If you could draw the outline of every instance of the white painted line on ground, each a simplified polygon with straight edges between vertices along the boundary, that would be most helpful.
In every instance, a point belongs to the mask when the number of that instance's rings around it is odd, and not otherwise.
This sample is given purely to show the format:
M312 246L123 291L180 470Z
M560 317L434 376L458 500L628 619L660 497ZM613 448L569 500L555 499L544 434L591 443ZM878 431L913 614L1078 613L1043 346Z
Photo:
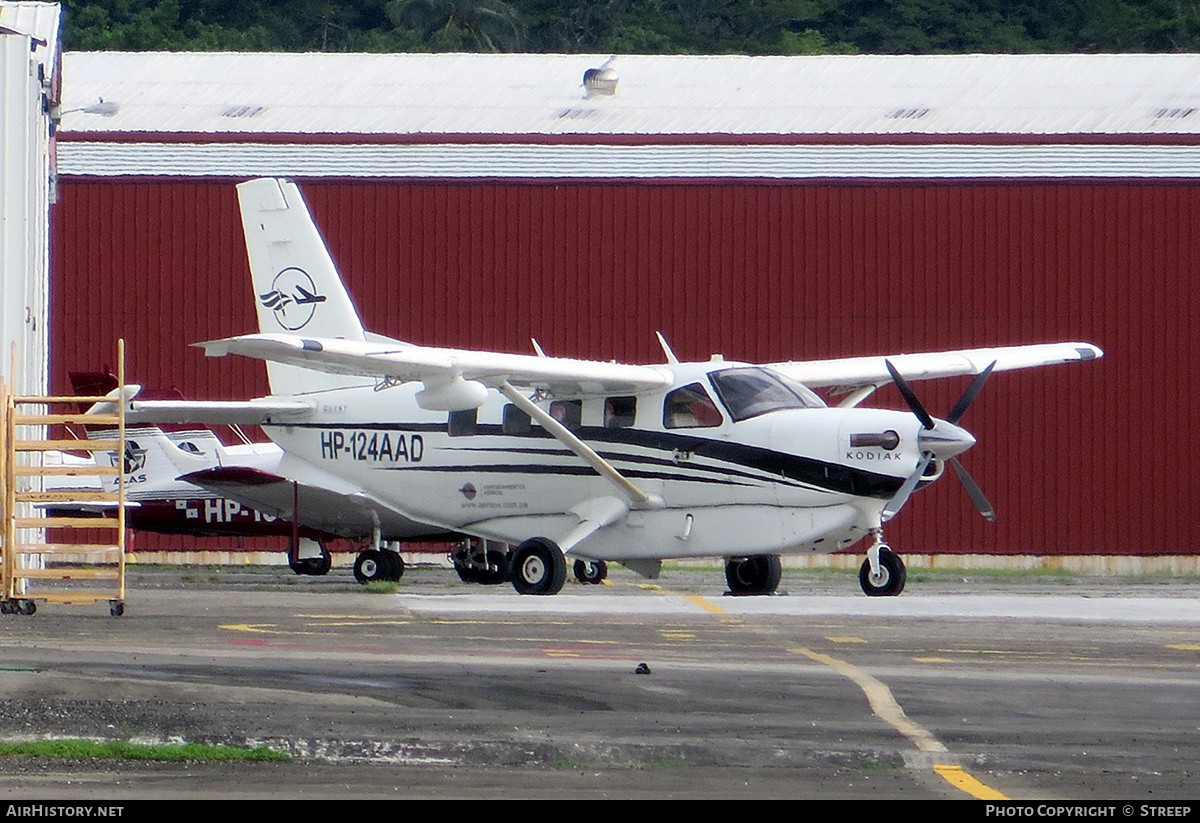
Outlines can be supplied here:
M1090 597L1071 595L981 595L903 596L892 598L792 595L771 597L708 597L704 599L729 614L802 617L817 616L973 619L1011 619L1083 622L1200 624L1200 598ZM450 614L471 613L649 615L703 614L706 610L696 601L665 591L655 594L602 596L562 594L550 597L481 593L457 595L396 595L396 602L402 607L421 614Z

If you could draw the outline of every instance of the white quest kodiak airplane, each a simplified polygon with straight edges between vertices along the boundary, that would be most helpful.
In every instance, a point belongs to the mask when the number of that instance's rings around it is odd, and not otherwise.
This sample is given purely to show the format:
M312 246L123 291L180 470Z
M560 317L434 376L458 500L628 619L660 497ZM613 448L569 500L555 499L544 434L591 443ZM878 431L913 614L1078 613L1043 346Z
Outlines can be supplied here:
M905 565L883 540L883 525L900 511L914 490L936 480L950 461L982 515L993 519L992 507L956 458L976 441L958 424L991 372L1101 358L1100 348L1075 342L759 365L723 361L680 363L663 340L662 365L630 365L528 355L431 348L367 333L296 185L286 180L258 179L237 186L261 333L197 344L210 356L237 354L266 360L272 396L244 402L130 402L133 419L259 423L285 453L278 474L346 501L423 529L473 535L489 546L516 545L510 552L489 551L481 575L504 576L523 594L555 594L565 583L568 556L579 579L598 583L613 560L653 579L665 558L723 557L732 593L771 594L780 581L780 554L833 553L870 538L859 581L868 596L897 595L905 584ZM977 376L945 420L928 415L907 381L963 375ZM910 409L906 411L860 408L859 402L888 382L896 382ZM360 580L382 564L382 553L372 548L359 557ZM846 394L839 406L828 407L815 387Z

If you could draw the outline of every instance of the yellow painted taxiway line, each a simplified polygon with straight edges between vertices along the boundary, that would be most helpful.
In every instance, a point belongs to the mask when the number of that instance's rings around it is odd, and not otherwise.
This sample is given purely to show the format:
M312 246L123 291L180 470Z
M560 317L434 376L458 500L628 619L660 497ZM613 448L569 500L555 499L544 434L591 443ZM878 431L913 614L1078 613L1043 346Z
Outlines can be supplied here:
M727 612L721 607L702 596L694 595L686 595L682 598L690 603L697 606L706 612L714 614L726 614Z
M1006 800L1010 798L986 785L964 771L960 766L952 765L938 765L933 766L934 771L952 785L964 792L980 800Z
M863 691L874 714L910 740L920 751L935 754L949 753L947 747L931 733L907 716L886 685L856 666L833 657L801 647L789 650L830 667L856 684ZM934 771L958 789L979 799L1008 799L1001 793L980 782L957 766L944 764L934 764Z

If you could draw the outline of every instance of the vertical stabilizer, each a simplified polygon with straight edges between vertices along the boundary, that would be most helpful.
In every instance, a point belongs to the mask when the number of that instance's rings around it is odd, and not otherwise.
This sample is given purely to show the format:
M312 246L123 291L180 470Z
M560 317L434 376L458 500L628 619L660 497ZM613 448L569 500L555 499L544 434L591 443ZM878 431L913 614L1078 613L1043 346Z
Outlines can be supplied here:
M309 338L340 338L356 341L365 340L363 325L297 186L291 181L276 179L256 179L237 186L260 332L276 334L293 334ZM267 369L273 395L299 394L361 384L361 379L329 374L268 362Z

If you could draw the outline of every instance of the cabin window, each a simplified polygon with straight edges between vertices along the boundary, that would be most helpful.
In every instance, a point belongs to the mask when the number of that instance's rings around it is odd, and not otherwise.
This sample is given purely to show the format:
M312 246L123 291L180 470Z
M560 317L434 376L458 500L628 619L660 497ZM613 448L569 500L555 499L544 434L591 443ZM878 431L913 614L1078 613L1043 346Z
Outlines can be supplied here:
M448 422L448 434L452 437L472 435L476 432L478 409L470 409L466 410L450 412Z
M820 408L826 406L819 397L805 386L767 370L758 368L739 368L710 373L710 378L719 396L735 421L740 421L778 410L791 409Z
M553 401L550 405L550 413L551 417L569 429L576 430L582 426L582 400L574 400L563 400Z
M668 429L702 427L715 427L721 425L723 421L720 411L704 389L698 382L668 393L664 403L664 427Z
M631 427L635 424L637 401L636 397L630 396L606 398L604 410L604 424L606 428L620 428Z
M502 430L505 435L528 435L532 429L531 418L527 413L512 404L507 404L503 410Z

